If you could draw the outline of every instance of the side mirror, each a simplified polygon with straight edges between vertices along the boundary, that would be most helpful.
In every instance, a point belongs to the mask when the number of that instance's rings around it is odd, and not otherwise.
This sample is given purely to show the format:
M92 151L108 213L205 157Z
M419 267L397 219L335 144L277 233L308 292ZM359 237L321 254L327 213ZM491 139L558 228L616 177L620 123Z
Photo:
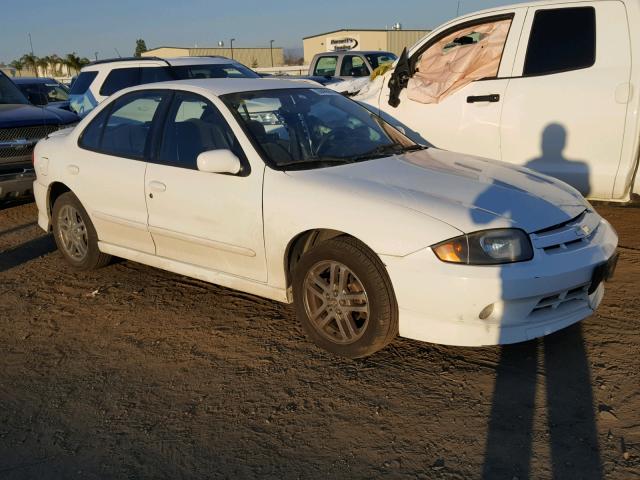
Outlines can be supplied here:
M200 153L197 158L197 165L199 171L211 173L223 173L236 174L240 172L241 168L241 163L238 157L232 152L226 149L219 149L217 150L211 150Z

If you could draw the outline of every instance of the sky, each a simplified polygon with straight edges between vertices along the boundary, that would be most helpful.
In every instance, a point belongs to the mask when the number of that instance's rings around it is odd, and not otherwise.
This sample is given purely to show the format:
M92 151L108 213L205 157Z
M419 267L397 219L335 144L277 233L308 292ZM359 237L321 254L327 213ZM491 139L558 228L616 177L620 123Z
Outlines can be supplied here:
M316 0L312 2L299 0L101 0L97 2L86 0L0 0L1 17L0 42L0 62L8 62L30 51L28 34L31 33L34 53L38 56L57 54L61 56L71 52L93 59L96 51L99 59L117 56L116 49L124 56L133 55L136 38L144 38L149 49L160 46L188 46L215 47L221 39L227 46L230 38L235 38L234 47L268 47L271 39L275 40L274 46L302 50L302 37L342 28L384 28L399 21L405 29L430 29L456 16L457 0ZM461 0L460 13L467 13L494 6L515 3L519 0Z

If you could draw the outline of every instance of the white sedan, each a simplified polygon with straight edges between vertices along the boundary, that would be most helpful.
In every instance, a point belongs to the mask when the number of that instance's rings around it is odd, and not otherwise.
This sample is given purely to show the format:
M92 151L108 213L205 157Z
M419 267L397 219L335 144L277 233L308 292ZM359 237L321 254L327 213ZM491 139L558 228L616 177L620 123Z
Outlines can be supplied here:
M309 337L319 346L348 358L366 356L386 346L396 335L437 343L471 346L520 342L548 334L590 316L602 300L605 282L615 269L617 237L610 224L599 216L577 191L561 182L526 169L418 145L360 105L329 90L293 80L199 80L153 84L124 90L101 104L74 129L57 132L38 144L33 155L38 179L34 185L41 228L52 232L63 255L74 268L88 269L106 265L112 255L283 302L295 302L297 316Z

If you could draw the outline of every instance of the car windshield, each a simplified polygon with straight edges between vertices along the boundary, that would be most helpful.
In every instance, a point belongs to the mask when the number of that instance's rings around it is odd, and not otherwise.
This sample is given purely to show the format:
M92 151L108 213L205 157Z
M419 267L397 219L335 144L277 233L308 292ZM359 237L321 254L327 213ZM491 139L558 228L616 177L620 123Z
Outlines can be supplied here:
M376 53L374 54L366 54L365 56L374 70L381 65L392 63L397 59L397 56L391 53Z
M37 95L45 97L48 103L55 102L63 102L69 99L68 89L62 85L55 83L35 83L31 84L21 84L18 86L28 99L30 96Z
M14 83L7 77L3 74L0 74L0 104L28 104L29 102Z
M178 66L172 66L172 70L177 78L181 80L186 79L209 78L260 78L259 75L252 70L240 64L234 63L227 64L210 64L200 65Z
M244 92L224 95L220 97L243 125L248 133L259 146L267 162L276 169L299 169L316 168L378 158L422 148L362 106L330 90L322 88L305 88Z

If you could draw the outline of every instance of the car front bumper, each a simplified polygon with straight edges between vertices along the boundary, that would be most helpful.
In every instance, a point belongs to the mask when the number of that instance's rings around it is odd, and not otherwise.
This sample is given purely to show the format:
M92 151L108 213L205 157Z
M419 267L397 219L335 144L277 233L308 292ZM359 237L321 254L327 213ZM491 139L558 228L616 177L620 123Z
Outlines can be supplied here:
M595 291L589 292L595 269L610 259L615 253L618 240L616 233L607 221L598 216L595 229L589 237L561 248L535 248L534 260L526 262L495 266L473 266L444 263L428 248L404 257L381 256L391 278L399 306L399 334L404 337L434 343L464 346L475 346L518 343L546 335L566 327L591 315L599 305L604 295L604 283L599 283Z

